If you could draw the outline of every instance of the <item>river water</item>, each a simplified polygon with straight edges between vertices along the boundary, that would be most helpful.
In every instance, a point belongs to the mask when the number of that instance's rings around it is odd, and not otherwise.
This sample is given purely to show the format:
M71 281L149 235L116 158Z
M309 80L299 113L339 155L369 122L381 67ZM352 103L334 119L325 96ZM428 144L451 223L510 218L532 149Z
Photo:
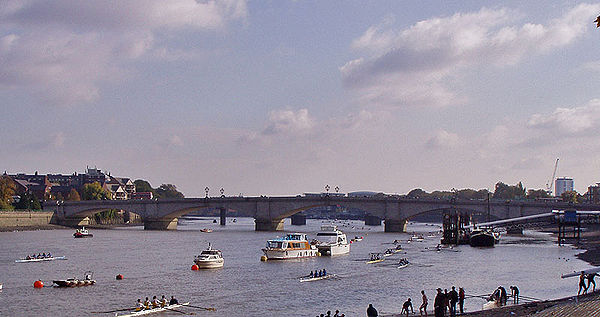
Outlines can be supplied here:
M142 227L117 228L108 230L93 230L94 238L73 239L71 229L42 231L0 232L0 283L5 284L0 296L0 316L113 316L113 314L93 314L89 312L132 307L138 298L175 295L180 301L188 301L197 306L215 307L218 311L212 312L189 308L181 309L202 316L313 316L338 309L347 316L365 316L365 310L370 302L382 313L399 312L404 301L410 296L417 311L421 301L420 290L424 289L430 300L431 310L436 288L464 287L467 294L476 295L490 293L499 286L518 285L522 295L542 299L551 299L577 294L577 278L561 279L560 274L591 267L574 257L578 251L569 246L558 247L548 235L529 231L522 237L503 236L501 243L495 247L482 249L460 246L451 251L434 252L441 236L428 237L429 233L439 231L439 225L410 223L407 231L424 233L424 242L406 242L412 235L408 233L383 233L383 227L367 227L360 221L338 222L339 227L350 237L363 236L364 240L352 244L350 255L289 261L259 261L266 240L284 234L280 232L255 232L252 218L229 219L226 227L213 224L213 217L193 220L180 220L177 231L144 231ZM225 258L225 268L206 271L192 271L193 257L206 247L209 241L214 248L222 250ZM49 287L54 279L81 278L87 270L93 271L97 285L69 289L48 287L33 289L33 281L40 279ZM387 258L382 264L364 264L370 252L381 252L392 247L395 239L402 240L403 252ZM38 252L50 252L56 256L64 255L69 260L40 263L14 263L16 259ZM340 278L300 284L297 278L313 270L324 268ZM286 231L309 233L309 238L314 238L321 225L321 220L307 220L307 226L291 226L287 218L285 225ZM467 311L480 310L484 301L471 297L464 302ZM394 264L402 257L409 258L411 265L400 270ZM201 228L212 228L212 233L202 233ZM124 280L115 280L116 274L124 274ZM174 316L183 314L172 312L164 315Z

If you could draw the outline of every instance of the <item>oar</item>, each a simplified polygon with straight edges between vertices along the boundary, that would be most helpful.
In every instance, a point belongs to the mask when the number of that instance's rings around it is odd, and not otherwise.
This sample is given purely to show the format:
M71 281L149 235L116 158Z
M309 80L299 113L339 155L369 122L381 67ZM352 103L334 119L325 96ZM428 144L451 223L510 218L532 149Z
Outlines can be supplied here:
M110 313L123 311L134 310L137 308L135 307L133 308L129 308L119 309L107 311L101 311L89 312L92 313Z
M216 311L216 308L212 307L203 307L191 305L186 305L189 307L201 309L209 311Z
M182 311L170 308L168 308L164 307L164 309L171 311L177 312L182 314L189 315L195 315L195 313L189 313Z

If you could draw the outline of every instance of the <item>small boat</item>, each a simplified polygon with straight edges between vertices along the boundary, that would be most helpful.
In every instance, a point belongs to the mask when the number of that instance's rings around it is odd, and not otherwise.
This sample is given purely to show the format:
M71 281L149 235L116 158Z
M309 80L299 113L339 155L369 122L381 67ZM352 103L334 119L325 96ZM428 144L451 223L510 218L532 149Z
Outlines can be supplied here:
M398 264L398 268L401 269L406 267L411 263L405 258L404 258L400 260Z
M384 258L381 253L370 253L370 260L366 262L366 264L370 264L377 263L381 262L385 260L385 256Z
M575 271L572 273L568 273L561 275L561 278L565 278L579 276L582 272L585 274L595 273L600 272L600 267L596 267L588 269L579 271Z
M499 234L494 232L491 230L475 230L470 234L469 244L473 247L493 247L499 240Z
M319 241L317 244L317 248L322 255L336 255L345 254L350 252L350 245L345 234L341 231L337 229L337 226L333 225L326 225L321 227L321 231L317 232L317 240Z
M66 260L66 257L64 256L56 256L58 257L48 256L50 257L36 258L30 257L17 260L14 261L17 263L37 262L49 261L58 260Z
M150 309L146 309L138 311L132 311L128 313L120 315L115 314L116 317L130 317L144 315L161 312L164 311L168 311L179 307L186 306L187 306L191 303L187 302L185 303L169 305L168 305L164 307L158 307Z
M202 232L209 233L213 232L213 230L208 228L204 228L200 230Z
M267 241L266 247L262 249L267 259L283 260L292 259L312 257L318 256L318 251L315 245L310 244L306 234L300 233L289 233L282 238L271 239Z
M328 275L320 276L312 276L302 277L300 278L300 282L310 282L314 281L323 280L335 277L337 275L331 274L326 274Z
M220 268L224 266L224 261L221 250L216 250L211 248L210 242L206 250L201 251L200 255L199 255L194 258L194 262L198 267L200 269L205 269Z
M93 273L89 271L85 273L85 276L83 280L75 279L77 278L72 278L64 280L54 280L53 283L54 283L56 287L73 287L86 286L93 285L97 282L96 281L92 279Z
M356 236L351 240L355 242L362 241L363 239L362 235L361 237Z
M500 307L499 302L498 300L490 300L483 304L482 310L488 310Z
M77 229L74 234L73 233L74 238L82 238L93 237L93 234L88 231L85 227L80 228L82 229Z

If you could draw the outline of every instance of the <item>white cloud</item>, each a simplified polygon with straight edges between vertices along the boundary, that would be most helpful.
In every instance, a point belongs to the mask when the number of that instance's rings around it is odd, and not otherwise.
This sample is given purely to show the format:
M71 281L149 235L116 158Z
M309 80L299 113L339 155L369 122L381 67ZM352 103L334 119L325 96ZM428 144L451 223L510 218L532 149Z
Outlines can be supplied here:
M595 99L590 101L587 105L570 108L558 108L549 114L534 114L527 123L528 127L539 129L560 136L561 134L566 135L570 135L588 132L591 130L597 131L600 121L600 99Z
M161 48L156 36L166 36L170 32L186 29L199 31L223 28L228 21L244 18L247 13L246 0L212 1L179 0L169 1L85 1L67 0L45 1L8 1L0 7L0 34L4 34L0 39L0 88L23 88L51 104L68 105L94 101L100 94L99 85L105 81L120 81L125 71L121 66L153 50L159 51L152 56L160 57L165 48ZM178 56L187 56L181 52Z
M267 135L304 135L311 132L312 128L316 125L314 119L309 116L307 109L301 109L297 111L289 110L274 110L269 113L269 122L267 126L263 131L262 134Z
M457 134L449 132L445 130L439 130L431 137L430 137L426 143L426 147L430 149L448 149L456 147L459 144L460 140L459 136Z
M340 68L345 86L356 92L362 101L385 106L413 106L418 105L443 106L464 102L465 98L454 93L445 83L448 79L455 79L461 75L461 70L470 67L493 65L500 67L517 63L527 56L544 53L556 48L568 45L583 34L591 19L600 9L600 5L580 4L561 17L545 24L525 23L519 26L510 24L517 14L505 9L482 9L478 12L466 13L458 13L449 17L435 18L419 22L404 30L396 30L379 26L370 28L361 36L353 41L352 46L365 51L367 56L363 56L348 62Z

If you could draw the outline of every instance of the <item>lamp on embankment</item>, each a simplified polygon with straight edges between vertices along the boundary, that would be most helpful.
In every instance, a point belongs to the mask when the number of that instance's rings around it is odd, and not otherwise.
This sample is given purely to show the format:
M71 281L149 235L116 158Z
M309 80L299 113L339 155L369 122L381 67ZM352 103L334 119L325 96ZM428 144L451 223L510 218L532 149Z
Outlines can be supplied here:
M205 197L208 198L209 196L209 187L207 187L209 186L205 187L205 191L206 195Z

